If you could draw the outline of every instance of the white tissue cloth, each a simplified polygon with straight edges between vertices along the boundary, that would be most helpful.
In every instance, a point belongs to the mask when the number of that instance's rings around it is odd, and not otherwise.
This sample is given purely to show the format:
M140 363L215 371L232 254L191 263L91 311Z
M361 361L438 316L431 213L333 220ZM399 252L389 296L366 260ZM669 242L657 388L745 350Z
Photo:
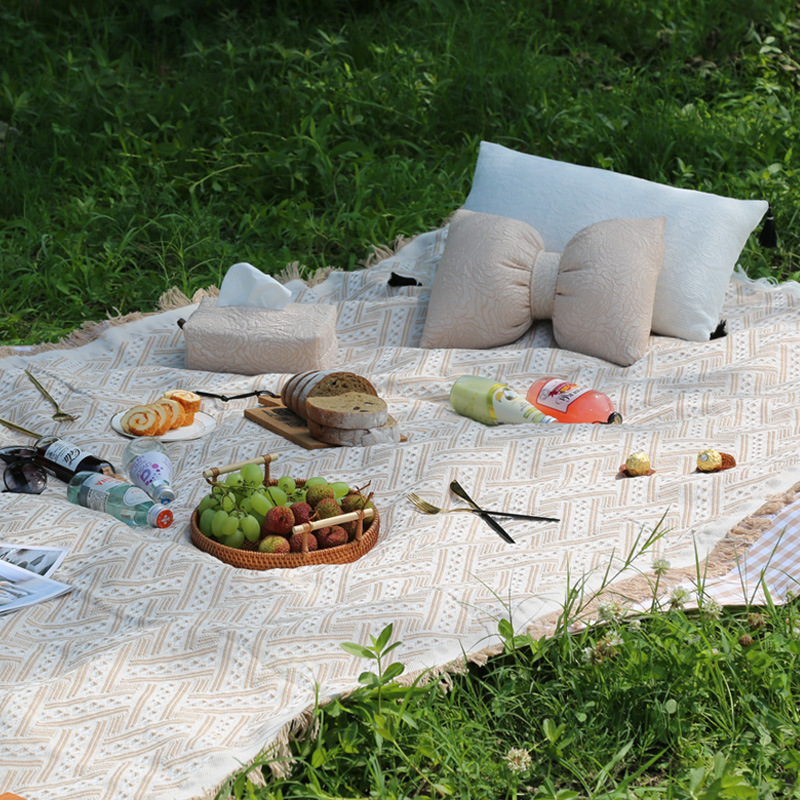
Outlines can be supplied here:
M284 308L290 300L292 295L291 291L269 275L262 272L247 262L240 262L231 266L223 279L220 289L218 300L218 306L248 306L280 310Z

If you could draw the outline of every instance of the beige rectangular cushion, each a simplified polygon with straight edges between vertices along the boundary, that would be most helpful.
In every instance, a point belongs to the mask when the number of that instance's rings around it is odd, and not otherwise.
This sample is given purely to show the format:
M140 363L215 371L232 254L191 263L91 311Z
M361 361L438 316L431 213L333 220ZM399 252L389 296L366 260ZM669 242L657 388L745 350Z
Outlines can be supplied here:
M218 307L216 298L205 298L183 326L186 347L185 362L187 368L209 371L243 374L284 373L326 368L333 365L338 347L336 333L337 310L335 306L322 304L289 304L280 310L243 306Z

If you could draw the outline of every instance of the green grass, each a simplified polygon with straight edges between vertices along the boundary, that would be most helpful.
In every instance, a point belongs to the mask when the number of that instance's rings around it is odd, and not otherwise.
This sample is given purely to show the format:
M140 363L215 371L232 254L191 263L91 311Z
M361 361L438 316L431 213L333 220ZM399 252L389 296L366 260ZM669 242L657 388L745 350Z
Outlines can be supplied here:
M741 2L565 0L558 2L424 0L285 2L142 2L13 0L0 10L3 50L0 66L0 121L8 125L0 160L0 343L13 344L57 339L86 320L155 307L160 294L174 284L188 294L220 281L228 265L246 259L272 275L297 260L310 271L320 267L354 268L370 247L436 227L465 200L482 138L541 155L743 198L765 198L773 204L781 238L775 251L748 244L743 260L752 276L800 277L798 230L800 201L793 144L797 139L800 31L796 1Z
M291 758L279 760L289 775L273 778L269 752L232 776L217 797L256 800L299 798L441 798L549 800L659 798L705 800L796 797L800 754L799 672L800 618L796 604L724 610L712 600L700 598L700 611L684 612L677 592L639 617L626 616L624 606L613 601L599 607L602 624L539 639L516 633L506 619L497 628L506 650L481 667L466 664L463 674L453 675L448 689L436 681L400 684L403 665L386 657L402 643L392 640L390 625L367 645L343 644L346 651L372 660L376 670L363 672L354 694L317 707L311 731L293 743Z
M289 757L268 751L232 775L216 800L363 799L398 800L448 798L467 800L634 800L737 800L795 798L800 770L800 610L791 595L778 607L765 588L766 606L758 608L743 599L741 608L724 609L706 592L704 572L698 565L695 591L679 585L663 591L670 564L656 557L647 576L653 600L644 614L614 588L616 580L649 552L666 531L659 526L648 536L641 535L624 560L610 560L594 592L587 591L589 575L569 585L553 635L539 638L514 629L514 608L507 607L497 626L496 654L482 667L467 662L442 682L423 673L413 681L402 680L404 665L391 659L403 651L389 625L366 644L342 643L344 651L367 660L356 691L317 707L307 732L293 740Z

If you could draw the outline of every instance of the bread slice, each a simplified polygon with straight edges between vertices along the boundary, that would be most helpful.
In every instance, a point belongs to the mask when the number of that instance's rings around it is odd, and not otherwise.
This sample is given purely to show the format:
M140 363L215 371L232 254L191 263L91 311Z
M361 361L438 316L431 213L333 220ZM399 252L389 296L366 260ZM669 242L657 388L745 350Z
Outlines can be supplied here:
M291 398L299 382L316 371L307 371L300 373L296 373L289 378L284 385L281 391L281 402L288 408L290 408Z
M345 429L368 429L381 426L387 423L389 414L386 403L382 398L362 392L347 392L342 394L329 396L321 395L308 397L305 402L307 419L322 426Z
M369 380L352 372L329 372L322 373L318 380L313 378L305 383L295 394L293 401L295 412L307 420L306 402L309 397L326 397L338 395L350 392L360 392L377 397L378 393Z
M180 389L171 389L164 392L162 396L180 403L184 410L184 416L179 427L186 427L193 425L195 414L200 410L201 402L201 397L192 391Z
M309 420L308 425L310 435L319 441L329 444L344 446L366 446L384 443L395 443L401 441L400 430L395 419L389 416L386 424L369 429L347 429L324 426Z
M301 398L305 398L313 386L320 382L324 378L336 372L336 370L315 370L305 374L299 379L289 397L289 407L301 416L305 418L304 412L301 412Z
M157 402L146 405L153 409L159 418L158 426L154 436L162 436L170 429L172 418L172 414L167 409L167 408Z

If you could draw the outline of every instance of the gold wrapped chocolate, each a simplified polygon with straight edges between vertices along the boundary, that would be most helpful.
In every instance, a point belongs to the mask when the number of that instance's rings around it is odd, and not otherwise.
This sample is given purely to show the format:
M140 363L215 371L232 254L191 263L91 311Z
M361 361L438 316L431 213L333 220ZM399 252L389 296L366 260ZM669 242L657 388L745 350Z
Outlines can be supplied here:
M646 475L650 472L651 466L649 456L643 452L637 452L630 455L627 459L625 465L625 469L630 476L635 476Z
M697 469L703 472L709 472L717 470L722 466L722 457L719 452L712 448L708 448L701 451L697 457Z

